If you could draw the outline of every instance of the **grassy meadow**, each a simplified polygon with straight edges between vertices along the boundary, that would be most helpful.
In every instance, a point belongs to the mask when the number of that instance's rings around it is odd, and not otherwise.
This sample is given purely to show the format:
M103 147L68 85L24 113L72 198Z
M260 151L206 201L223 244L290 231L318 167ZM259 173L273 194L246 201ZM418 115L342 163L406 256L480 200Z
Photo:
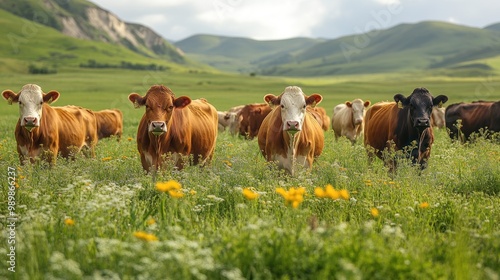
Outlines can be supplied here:
M62 95L53 106L72 104L94 109L119 108L124 112L124 134L122 140L104 139L96 146L96 158L90 159L80 156L74 161L59 159L55 167L49 168L43 164L20 166L13 132L18 116L18 106L4 103L0 111L0 153L2 194L0 198L1 255L0 278L5 279L500 279L500 147L497 141L480 139L465 145L451 142L445 130L437 130L428 168L420 174L415 167L403 162L395 176L390 176L379 159L369 165L362 143L352 146L346 138L334 142L333 131L325 132L325 149L310 171L301 170L296 177L290 177L266 162L259 153L257 144L220 132L213 162L205 168L189 166L180 171L168 167L153 177L143 173L136 147L136 131L143 109L134 109L127 97L130 92L145 93L152 84L161 83L171 88L177 96L204 97L220 111L241 104L260 102L266 93L279 94L287 85L300 85L306 94L315 92L324 95L323 105L329 113L336 104L359 97L374 102L392 99L395 93L410 94L415 87L425 86L435 95L447 94L451 103L481 99L500 100L498 77L454 78L422 74L347 76L336 78L281 78L251 77L225 74L65 69L54 75L38 76L0 73L0 88L18 91L25 83L37 83L45 91L58 90ZM15 230L9 227L8 177L15 177L16 186L15 203ZM8 271L11 246L15 246L15 272ZM329 191L330 197L322 197L320 189ZM162 192L156 187L176 189ZM15 244L10 243L13 231Z

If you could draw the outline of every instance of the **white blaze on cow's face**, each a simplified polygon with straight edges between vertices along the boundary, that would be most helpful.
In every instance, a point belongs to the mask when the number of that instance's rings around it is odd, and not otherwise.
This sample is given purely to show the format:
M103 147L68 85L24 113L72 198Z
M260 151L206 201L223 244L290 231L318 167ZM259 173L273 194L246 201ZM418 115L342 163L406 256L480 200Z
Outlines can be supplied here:
M10 90L7 90L1 93L5 99L9 100L10 103L14 102L19 104L20 121L20 125L30 131L34 128L40 126L40 122L42 117L42 107L44 102L50 103L50 102L54 101L59 97L59 93L56 91L52 91L46 94L45 95L39 85L33 84L28 84L23 86L20 92L16 94Z
M352 102L350 107L352 108L352 113L353 111L352 117L353 115L353 121L354 125L359 125L363 122L364 112L365 107L362 101L363 100L357 99Z
M302 130L302 127L305 115L306 109L306 100L304 94L300 88L295 86L291 86L286 88L282 95L280 104L281 108L281 114L283 125L283 130L292 133Z

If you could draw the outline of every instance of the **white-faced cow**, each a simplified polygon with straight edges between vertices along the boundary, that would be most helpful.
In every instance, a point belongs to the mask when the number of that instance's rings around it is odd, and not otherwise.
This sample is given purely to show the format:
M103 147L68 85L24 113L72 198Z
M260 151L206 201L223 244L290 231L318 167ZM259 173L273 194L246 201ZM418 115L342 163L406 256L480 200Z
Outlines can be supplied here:
M23 86L20 92L16 94L11 90L4 90L1 95L11 103L18 103L20 116L15 129L15 136L17 144L17 149L21 164L23 164L28 161L33 162L38 158L45 160L51 165L55 164L58 154L64 157L74 157L86 143L86 137L82 114L76 115L68 110L61 108L48 106L49 104L57 100L60 95L58 91L43 92L40 86L33 84L28 84Z
M218 118L216 109L204 99L191 100L189 97L183 96L176 98L170 89L162 85L153 85L143 97L136 93L130 93L129 100L137 107L145 107L145 112L138 126L137 139L137 144L143 168L147 172L160 168L165 158L171 158L178 169L183 168L185 162L184 157L192 155L192 164L202 164L210 160L214 153L217 135Z
M334 107L332 119L332 128L334 132L336 140L337 139L342 136L344 136L350 140L354 144L362 133L364 128L364 121L365 109L370 105L370 101L364 101L360 99L356 99L352 101L353 102L348 101L343 104L340 104Z
M434 138L430 120L433 107L439 106L448 100L447 96L441 95L434 98L426 88L416 88L409 97L405 97L401 94L396 94L394 97L395 102L381 102L375 104L367 110L365 117L364 143L370 157L375 153L379 158L383 159L383 151L393 147L397 150L403 150L408 158L410 158L414 164L418 163L422 169L426 168ZM394 159L386 159L386 163L389 164L390 169L394 171L395 165Z
M267 115L262 124L258 134L258 142L260 150L267 161L272 162L276 161L279 167L284 169L294 176L294 165L297 164L307 168L311 168L315 158L319 156L322 152L324 144L324 133L321 127L311 114L307 112L306 106L314 106L322 101L322 96L318 94L313 94L306 96L299 87L294 86L290 86L285 88L284 92L278 96L271 94L265 95L264 100L275 108Z

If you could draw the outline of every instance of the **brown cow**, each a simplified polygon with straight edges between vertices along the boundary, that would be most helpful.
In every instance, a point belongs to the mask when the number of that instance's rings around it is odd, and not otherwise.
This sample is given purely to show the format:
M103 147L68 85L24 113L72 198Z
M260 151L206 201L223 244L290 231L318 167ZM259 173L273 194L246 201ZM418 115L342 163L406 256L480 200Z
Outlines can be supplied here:
M334 107L332 118L332 128L334 132L336 140L337 139L342 136L346 137L354 144L359 136L362 134L364 127L364 121L365 109L370 105L370 101L364 101L360 99L356 99L351 102L347 100L344 104L340 104Z
M268 104L264 103L257 104L249 104L244 106L241 110L238 117L239 123L239 134L247 139L252 139L257 136L262 123L265 117L271 112L272 108Z
M307 106L307 109L318 122L324 131L328 131L330 124L330 118L327 114L325 109L322 107L317 106L315 107Z
M192 156L191 164L205 163L211 160L215 149L218 121L216 109L204 99L191 100L189 97L183 96L175 98L174 93L168 88L162 85L153 85L143 97L136 93L131 93L128 98L136 108L144 106L145 112L138 126L137 139L137 145L143 168L147 172L161 168L164 158L171 158L178 169L182 169L185 162L183 156Z
M426 88L416 88L410 96L406 98L401 94L397 94L393 97L396 102L381 102L375 104L367 110L365 118L364 143L370 157L375 153L379 158L383 158L383 150L388 149L403 150L413 163L419 163L422 170L426 167L433 141L433 132L430 123L430 117L433 107L444 103L449 99L442 94L434 98ZM392 171L395 167L395 162L391 159L387 159L386 163L388 163Z
M36 84L27 84L22 87L21 91L17 94L10 90L6 90L2 92L2 96L10 102L19 103L20 117L17 123L15 131L15 136L17 144L17 149L21 164L29 161L33 163L39 157L46 161L51 165L55 164L59 153L64 157L74 157L86 143L85 127L82 126L82 115L76 116L66 109L48 106L59 98L60 93L56 91L51 91L47 93L43 93L42 89Z
M84 129L85 135L85 141L86 145L82 148L87 148L82 151L88 156L95 157L95 147L97 143L98 139L97 128L97 124L96 117L93 111L79 106L68 105L61 107L54 107L52 108L65 110L69 112L75 116L80 123L81 127L85 128Z
M97 127L98 139L107 138L107 137L116 136L119 141L123 133L123 115L121 111L117 109L104 109L106 110L94 111L96 117L97 123Z
M500 101L496 102L490 101L478 101L471 103L457 103L450 105L446 108L445 114L446 126L449 131L449 134L452 139L459 139L463 142L468 141L474 133L481 133L481 130L492 132L500 132ZM458 125L460 128L460 133L458 130ZM459 125L456 121L460 121Z
M322 96L318 94L314 94L307 96L302 92L301 88L294 86L290 86L285 88L284 92L278 96L271 94L265 95L264 100L268 103L274 106L272 111L264 120L258 134L258 142L260 150L268 162L277 161L278 167L287 170L293 177L295 162L307 168L311 168L315 157L316 159L322 152L324 144L324 133L318 122L314 118L306 109L306 106L313 106L321 102Z

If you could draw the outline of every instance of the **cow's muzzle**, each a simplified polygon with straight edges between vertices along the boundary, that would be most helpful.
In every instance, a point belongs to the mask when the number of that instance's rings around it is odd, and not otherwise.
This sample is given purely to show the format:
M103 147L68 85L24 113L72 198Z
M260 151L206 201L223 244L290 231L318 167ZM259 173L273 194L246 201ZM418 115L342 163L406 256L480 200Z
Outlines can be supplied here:
M417 127L429 127L430 125L430 120L427 118L417 118L416 120L415 118L414 126Z
M152 134L156 136L160 136L161 135L167 131L166 127L166 123L161 121L154 121L152 122L151 123L151 130Z
M287 121L285 127L285 131L287 131L289 133L294 134L299 131L300 131L299 122L297 121Z
M36 127L38 127L37 118L35 117L24 117L24 125L25 129L26 129L30 132Z

